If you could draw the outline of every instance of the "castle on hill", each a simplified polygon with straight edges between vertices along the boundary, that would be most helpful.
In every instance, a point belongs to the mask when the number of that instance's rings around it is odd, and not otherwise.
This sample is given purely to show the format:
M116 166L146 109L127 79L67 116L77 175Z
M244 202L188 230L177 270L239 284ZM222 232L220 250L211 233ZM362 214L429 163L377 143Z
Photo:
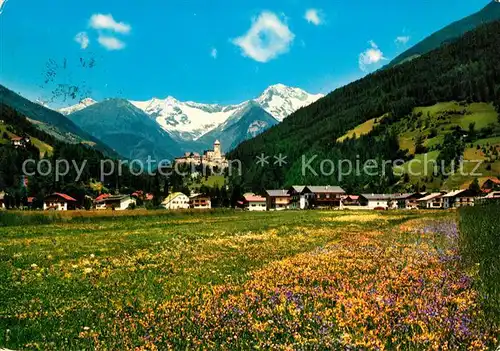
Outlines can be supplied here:
M225 156L221 151L221 145L218 139L213 144L213 150L208 150L204 151L203 156L196 152L186 152L183 157L176 158L175 161L177 163L182 163L198 165L208 165L206 166L225 168L228 166L228 162Z

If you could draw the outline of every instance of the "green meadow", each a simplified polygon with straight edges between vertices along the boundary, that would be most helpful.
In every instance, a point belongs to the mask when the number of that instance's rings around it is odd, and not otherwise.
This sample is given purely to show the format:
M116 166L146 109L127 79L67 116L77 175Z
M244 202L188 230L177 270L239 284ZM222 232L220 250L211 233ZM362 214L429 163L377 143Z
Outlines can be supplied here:
M441 346L453 349L482 349L494 346L498 330L482 307L478 272L466 268L459 255L458 217L456 212L430 212L296 211L253 213L225 210L204 212L133 211L129 212L0 213L0 348L42 350L129 349L144 350L185 349L401 349L424 350Z

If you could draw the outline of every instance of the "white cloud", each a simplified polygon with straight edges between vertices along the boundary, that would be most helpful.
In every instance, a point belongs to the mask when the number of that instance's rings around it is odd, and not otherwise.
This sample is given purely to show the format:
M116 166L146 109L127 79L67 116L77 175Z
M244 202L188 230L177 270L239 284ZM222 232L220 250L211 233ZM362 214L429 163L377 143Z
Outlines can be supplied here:
M397 44L406 45L410 40L411 39L410 36L399 36L395 39L395 43Z
M93 28L97 30L108 30L123 34L128 34L132 27L128 24L123 22L116 22L111 14L103 15L105 14L95 14L91 16L89 24Z
M304 19L308 22L313 24L317 26L321 24L323 22L317 9L308 9L305 14L304 17Z
M273 12L263 12L255 19L253 19L252 25L246 34L233 40L233 43L241 48L244 55L249 57L259 62L265 63L288 51L290 46L293 41L295 36L290 30L287 25L280 20Z
M388 60L384 56L382 52L374 41L369 41L370 47L359 55L359 66L361 70L365 72L369 70L369 66L376 64L383 60Z
M112 51L115 50L120 50L126 47L125 43L120 40L116 38L111 36L107 36L99 35L98 40L98 41L102 46L108 50Z
M81 49L86 49L89 45L89 38L87 33L85 32L81 32L77 34L74 39L78 44L80 44Z
M213 59L217 59L218 52L216 48L212 48L211 51L211 53L210 54Z
M0 14L2 14L3 10L4 7L8 0L0 0Z

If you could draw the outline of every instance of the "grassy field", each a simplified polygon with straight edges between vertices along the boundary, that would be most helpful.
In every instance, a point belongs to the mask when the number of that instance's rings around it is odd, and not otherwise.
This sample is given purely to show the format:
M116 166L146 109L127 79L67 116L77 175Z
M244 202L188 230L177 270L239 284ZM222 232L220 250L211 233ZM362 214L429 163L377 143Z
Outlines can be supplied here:
M150 211L113 213L71 212L60 214L0 214L0 348L53 350L74 349L341 349L484 349L493 346L498 332L487 319L480 308L479 294L474 288L474 275L464 270L458 253L456 212L379 212L301 211L256 213L225 211L171 213Z
M49 154L47 155L52 155L53 151L53 147L47 144L36 138L32 137L31 136L31 141L33 145L39 149L40 153L40 157L42 157L47 153ZM0 123L0 144L6 144L10 143L10 139L5 139L3 137L3 133L6 133L8 136L10 138L14 136L14 134L8 131L6 125L2 123Z
M475 283L479 292L482 296L481 300L484 306L484 310L500 325L500 221L497 220L500 215L500 208L499 204L493 205L470 208L465 208L460 211L460 230L462 234L460 242L460 251L471 270L475 271L478 277Z
M376 126L380 124L381 119L385 118L384 117L383 115L382 117L371 119L359 125L355 128L349 131L344 135L336 140L338 141L336 142L341 142L348 138L353 138L354 136L359 137L363 135L367 134L373 130Z

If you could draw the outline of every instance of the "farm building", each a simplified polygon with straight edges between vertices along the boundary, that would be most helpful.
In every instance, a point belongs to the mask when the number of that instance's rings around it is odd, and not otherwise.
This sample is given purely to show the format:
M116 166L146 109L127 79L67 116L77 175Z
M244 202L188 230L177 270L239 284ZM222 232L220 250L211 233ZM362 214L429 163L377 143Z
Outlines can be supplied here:
M305 209L311 207L311 201L314 196L314 194L307 192L306 186L297 186L293 186L287 191L290 196L290 203L289 208L294 209Z
M209 196L201 194L196 194L189 197L189 207L193 209L210 209L211 207L211 199Z
M496 190L500 190L500 181L498 178L490 177L488 179L484 180L484 181L481 185L481 190L485 193L489 193L492 191Z
M495 199L499 199L500 201L500 191L493 191L491 192L487 195L484 197L482 198L484 199L491 200Z
M359 195L347 195L342 197L342 202L344 206L358 206L360 205L359 200Z
M111 195L105 196L101 195L100 199L95 201L97 210L105 210L109 209L116 210L124 210L128 209L131 204L135 204L136 200L132 198L128 195Z
M361 194L359 198L360 207L361 205L367 209L382 209L387 210L385 209L393 208L393 195L387 194Z
M288 209L290 204L290 195L287 190L281 189L283 190L266 190L266 201L268 210L281 210Z
M432 193L418 200L420 209L421 208L432 209L440 209L444 208L444 206L443 193L439 192L435 193Z
M250 211L266 211L266 198L252 194L245 194L244 199L244 203L245 209L249 210Z
M341 197L345 195L345 191L341 187L337 186L305 186L304 192L313 194L311 198L312 198L312 203L314 207L324 208L327 207L341 207L342 205Z
M30 137L26 136L26 137L13 136L11 139L11 145L17 148L22 147L20 148L24 148L31 143L31 141Z
M190 206L190 200L188 196L184 194L179 192L174 192L176 193L169 194L162 203L163 208L174 210L179 209L188 209Z
M398 209L418 209L420 203L417 201L427 195L426 193L408 193L406 194L401 194L394 196L393 200L394 200L396 205Z
M60 193L54 193L49 195L44 198L44 202L43 209L46 210L55 210L59 211L74 210L76 209L77 200L66 194Z
M443 206L445 209L452 208L457 208L467 206L474 206L475 195L473 191L466 189L462 189L464 190L459 190L453 191L443 195Z

